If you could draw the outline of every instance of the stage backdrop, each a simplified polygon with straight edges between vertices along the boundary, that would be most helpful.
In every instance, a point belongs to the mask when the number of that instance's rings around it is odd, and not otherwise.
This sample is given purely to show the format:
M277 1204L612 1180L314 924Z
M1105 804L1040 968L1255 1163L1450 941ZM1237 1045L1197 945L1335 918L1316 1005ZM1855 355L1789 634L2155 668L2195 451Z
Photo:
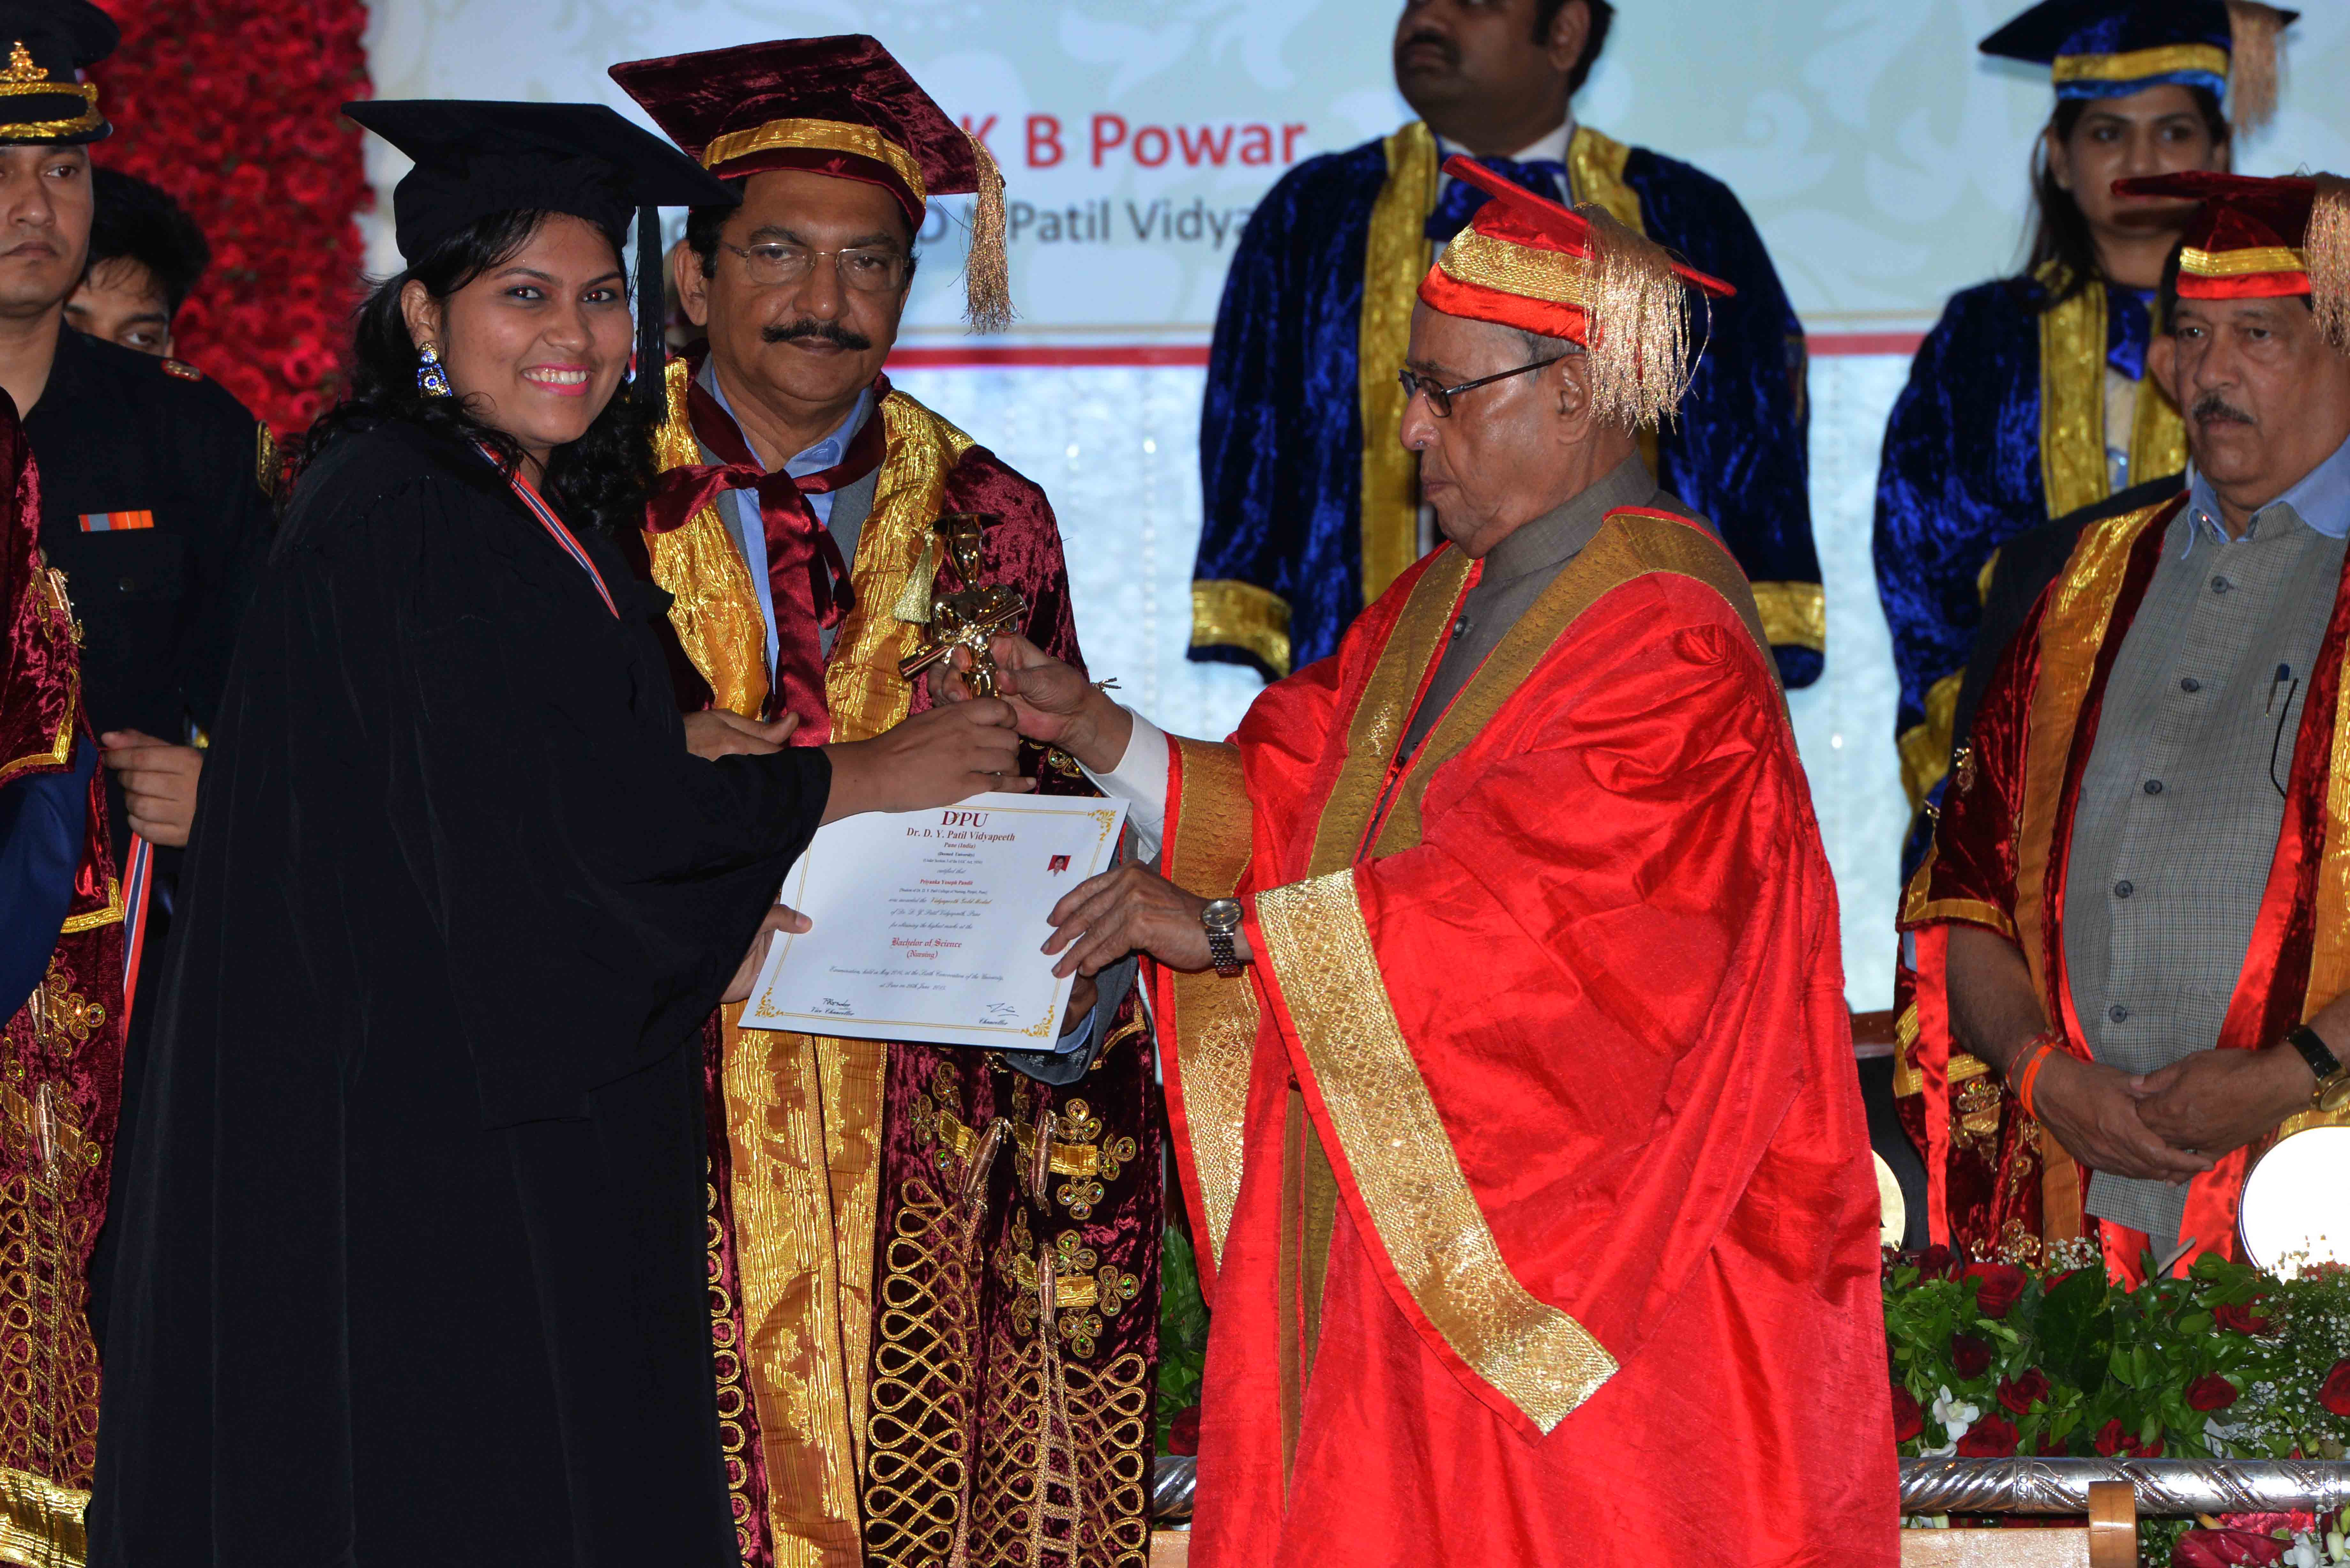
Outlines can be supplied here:
M962 203L942 204L893 377L1048 488L1067 540L1081 636L1097 675L1117 676L1128 701L1179 731L1221 734L1247 704L1254 677L1186 661L1189 570L1199 524L1196 427L1208 334L1234 237L1263 190L1297 161L1386 133L1409 116L1388 79L1393 0L695 0L658 7L605 0L376 0L367 41L377 96L523 97L626 103L603 73L611 61L785 36L871 31L993 150L1009 182L1017 327L1000 339L967 339L953 318ZM1887 1005L1896 850L1904 815L1892 742L1893 679L1868 562L1870 512L1879 433L1915 341L1950 291L2013 266L2022 237L2027 151L2050 105L2046 78L1981 60L1972 45L2015 7L2008 0L1625 0L1607 57L1575 105L1585 122L1695 162L1735 187L1763 233L1813 338L1813 507L1828 589L1827 677L1793 705L1844 902L1848 993L1857 1008ZM2293 29L2282 115L2239 159L2250 172L2350 167L2350 13L2320 5ZM400 161L373 145L369 171L387 192ZM381 214L370 232L374 265L393 266Z

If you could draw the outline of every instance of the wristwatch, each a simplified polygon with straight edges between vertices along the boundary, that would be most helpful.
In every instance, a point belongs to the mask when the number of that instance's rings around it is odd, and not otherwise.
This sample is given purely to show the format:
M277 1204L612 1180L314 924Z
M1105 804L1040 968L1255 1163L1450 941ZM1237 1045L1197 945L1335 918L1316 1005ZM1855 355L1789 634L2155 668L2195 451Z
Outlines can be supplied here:
M2311 1100L2314 1110L2332 1112L2350 1106L2350 1068L2342 1064L2314 1030L2305 1023L2295 1027L2286 1037L2286 1042L2303 1057L2318 1081Z
M1201 922L1207 937L1212 966L1219 975L1227 978L1236 977L1243 971L1234 946L1234 937L1242 923L1243 910L1238 901L1231 898L1218 898L1210 901L1201 911Z

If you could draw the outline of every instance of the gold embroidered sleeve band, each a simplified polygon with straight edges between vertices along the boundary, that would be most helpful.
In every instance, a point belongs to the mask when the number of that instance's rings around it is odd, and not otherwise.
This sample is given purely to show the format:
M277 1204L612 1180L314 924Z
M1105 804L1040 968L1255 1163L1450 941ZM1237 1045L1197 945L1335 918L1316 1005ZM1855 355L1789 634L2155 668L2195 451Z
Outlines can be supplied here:
M1614 1357L1571 1316L1537 1298L1513 1274L1478 1204L1388 1000L1349 868L1259 894L1256 915L1328 1124L1381 1251L1431 1327L1459 1358L1546 1435L1618 1370Z
M1180 1096L1178 1134L1186 1139L1205 1215L1211 1262L1220 1267L1237 1199L1243 1168L1243 1136L1252 1059L1262 1017L1254 986L1247 981L1228 980L1211 971L1173 975L1175 1076ZM1232 896L1245 873L1252 849L1253 820L1236 747L1170 737L1180 756L1181 791L1166 867L1188 888L1211 898Z

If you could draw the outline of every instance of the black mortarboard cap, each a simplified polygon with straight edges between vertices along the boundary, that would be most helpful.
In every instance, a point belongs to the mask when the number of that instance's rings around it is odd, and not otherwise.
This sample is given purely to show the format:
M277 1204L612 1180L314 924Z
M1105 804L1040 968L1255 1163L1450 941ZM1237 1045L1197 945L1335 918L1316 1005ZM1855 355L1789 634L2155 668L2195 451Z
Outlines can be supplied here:
M587 219L617 236L638 216L639 360L642 385L658 389L660 384L662 305L658 208L669 206L733 205L740 196L678 149L603 105L473 100L373 100L346 104L342 111L412 159L415 164L393 190L395 236L402 256L412 261L439 241L493 213L513 211L561 213Z
M98 87L80 80L82 68L109 56L120 40L118 26L107 14L85 0L0 0L0 143L69 144L94 141L110 134L111 127L97 108Z

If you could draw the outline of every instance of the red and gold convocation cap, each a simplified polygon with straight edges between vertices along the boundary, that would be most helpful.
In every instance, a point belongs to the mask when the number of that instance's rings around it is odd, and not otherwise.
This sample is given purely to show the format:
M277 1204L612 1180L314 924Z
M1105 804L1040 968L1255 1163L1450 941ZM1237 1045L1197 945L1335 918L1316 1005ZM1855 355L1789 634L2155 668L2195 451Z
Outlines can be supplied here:
M2190 199L2202 203L2182 235L2177 291L2183 299L2240 299L2310 296L2321 325L2337 347L2350 348L2350 183L2328 174L2265 179L2201 170L2116 181L2113 189L2119 194Z
M1654 425L1673 416L1690 374L1688 292L1691 287L1716 298L1734 295L1731 286L1675 261L1669 252L1594 206L1568 209L1506 181L1471 160L1455 156L1443 171L1486 192L1492 197L1441 252L1418 290L1421 302L1444 314L1494 323L1581 345L1590 356L1591 389L1600 410L1632 426Z
M731 180L779 170L806 171L880 186L895 196L918 232L933 196L976 194L967 274L967 314L978 330L999 330L1010 316L1004 254L1003 178L987 149L951 119L879 41L866 35L773 41L615 65L608 73L675 142L717 178Z

